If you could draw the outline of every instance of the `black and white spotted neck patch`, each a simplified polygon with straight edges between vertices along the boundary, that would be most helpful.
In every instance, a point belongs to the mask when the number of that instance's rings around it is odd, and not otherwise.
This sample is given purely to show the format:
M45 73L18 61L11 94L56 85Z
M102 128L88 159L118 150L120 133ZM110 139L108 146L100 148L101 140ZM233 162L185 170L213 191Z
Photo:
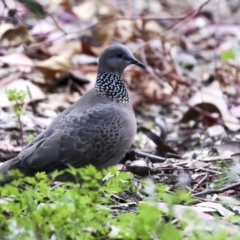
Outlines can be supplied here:
M118 75L113 73L100 73L102 74L98 74L96 81L95 88L98 92L98 93L114 100L116 100L119 102L128 103L129 101L129 96L127 90L127 89L124 83Z

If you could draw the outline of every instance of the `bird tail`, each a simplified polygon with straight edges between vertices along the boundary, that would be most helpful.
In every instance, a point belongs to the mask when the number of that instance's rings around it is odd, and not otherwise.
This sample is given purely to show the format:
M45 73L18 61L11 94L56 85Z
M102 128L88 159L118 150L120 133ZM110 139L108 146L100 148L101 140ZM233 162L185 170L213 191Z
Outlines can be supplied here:
M10 182L14 180L14 177L9 175L8 172L10 170L11 170L14 164L18 159L17 157L7 161L0 166L0 185L3 185Z

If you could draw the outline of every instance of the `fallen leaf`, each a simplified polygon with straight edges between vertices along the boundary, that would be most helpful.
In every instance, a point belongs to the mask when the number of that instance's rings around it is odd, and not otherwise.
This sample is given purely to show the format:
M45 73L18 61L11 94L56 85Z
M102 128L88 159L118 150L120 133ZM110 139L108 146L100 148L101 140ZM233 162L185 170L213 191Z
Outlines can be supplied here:
M196 206L205 207L214 209L216 211L224 217L226 218L230 217L234 215L235 214L221 205L223 204L212 202L204 202L194 205Z
M53 31L57 30L57 26L54 23L52 19L53 18L47 17L43 19L38 21L30 31L31 34L35 35L46 34L50 32L54 32Z
M70 65L71 65L70 56L67 55L69 54L64 54L60 55L51 57L50 58L39 62L35 64L35 67L38 69L45 75L46 79L53 80L54 80L57 73L61 73L69 69Z
M71 4L69 0L51 0L52 3L60 6L64 8L66 9L64 10L70 10L71 8Z
M235 106L230 109L232 110L230 110L232 115L238 118L240 118L240 106Z
M22 149L22 147L15 147L10 144L3 141L0 141L0 150L2 151L13 152L17 152L17 153L21 151Z
M122 38L120 39L124 42L127 42L133 35L134 34L132 28L133 30L133 21L129 20L121 20L116 22L116 30L117 34Z
M177 154L177 152L172 148L168 145L166 144L162 138L162 136L159 136L153 132L151 130L144 127L140 127L138 130L140 131L150 139L156 144L156 148L159 155L165 157L169 153ZM161 133L162 135L166 134L163 132L168 131L165 129L161 129Z
M215 126L208 127L207 131L210 137L214 137L219 136L217 137L222 137L226 136L226 133L224 127L221 125L213 125Z
M72 10L77 16L79 19L86 20L92 19L95 15L95 13L97 9L97 5L95 1L91 0L90 1L86 1L83 3L79 5L73 7Z
M0 85L0 89L1 89L5 86L9 84L17 79L19 79L23 74L21 72L17 71L18 72L15 72L11 74L10 73L6 76L8 77L2 78L1 77Z
M141 176L148 176L150 173L152 169L152 165L151 162L148 162L142 159L134 161L127 161L125 164L127 171L129 171L133 173L134 174Z
M201 109L209 113L219 113L221 116L223 120L224 124L228 129L232 131L236 131L240 129L240 124L237 118L231 114L229 110L223 94L221 90L221 87L218 81L214 81L211 85L202 88L202 90L195 93L192 98L188 101L189 105L200 108ZM180 122L186 122L191 120L195 120L197 118L201 115L199 112L194 109L190 108L184 115ZM204 120L209 124L211 121L211 117L205 116L204 115L205 119ZM212 118L212 124L216 122L215 118Z
M63 53L67 50L69 54L68 55L70 56L76 54L80 54L82 51L81 42L79 40L75 40L75 41L62 42L58 44L55 44L48 48L49 53L51 53L53 55L58 55L59 53Z
M144 32L146 32L149 36L147 37L151 38L149 37L154 37L154 36L162 34L164 30L163 27L160 26L157 22L153 20L151 20L147 21L144 25Z
M19 45L23 43L30 42L34 42L34 40L33 36L30 35L28 30L25 26L21 25L17 26L17 27L13 25L8 23L5 23L0 25L0 32L1 46L15 46Z
M223 140L222 141L220 145L215 145L214 148L217 149L218 153L221 155L228 156L232 156L234 154L240 153L240 141Z
M2 65L5 64L16 66L20 71L25 72L30 72L32 69L33 65L33 61L25 55L20 53L11 53L11 54L3 56L0 57L0 66L4 66Z
M204 213L204 211L208 209L200 206L195 206L189 207L191 206L174 205L173 208L173 212L175 216L178 220L183 221L187 224L185 230L183 231L188 232L192 232L192 230L201 230L213 232L218 232L219 229L227 231L230 234L235 234L239 232L239 228L234 225L223 220L217 220L212 216L208 214ZM158 206L163 212L168 213L170 212L169 208L166 203L158 203ZM194 215L197 218L195 219L192 217L190 222L189 218ZM203 221L198 221L201 219ZM197 220L197 225L196 223Z
M235 212L237 211L239 215L240 211L240 201L235 198L227 196L225 196L217 195L217 198L220 199L220 200L223 204L228 206L228 208L230 208Z
M86 1L85 3L79 6L79 7L81 11L77 13L79 18L82 19L87 20L91 19L93 22L93 18L92 15L96 16L96 24L93 24L89 33L88 39L92 45L91 50L95 55L98 55L111 43L115 33L116 27L115 21L114 20L117 13L116 9L110 7L109 5L92 1ZM83 6L87 8L91 8L91 10L90 11L84 10L83 11ZM94 7L91 6L94 5Z
M10 30L14 30L14 25L9 23L4 23L0 25L0 38L2 42L3 38L3 37L6 32Z

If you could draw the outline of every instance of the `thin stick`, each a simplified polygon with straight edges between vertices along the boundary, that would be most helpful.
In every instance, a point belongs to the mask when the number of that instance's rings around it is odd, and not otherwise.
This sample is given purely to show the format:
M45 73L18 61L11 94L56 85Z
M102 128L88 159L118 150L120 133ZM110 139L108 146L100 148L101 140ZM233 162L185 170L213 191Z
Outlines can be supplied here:
M220 193L233 189L240 186L240 182L233 184L219 189L215 189L207 190L194 194L191 195L194 197L196 197L209 194Z

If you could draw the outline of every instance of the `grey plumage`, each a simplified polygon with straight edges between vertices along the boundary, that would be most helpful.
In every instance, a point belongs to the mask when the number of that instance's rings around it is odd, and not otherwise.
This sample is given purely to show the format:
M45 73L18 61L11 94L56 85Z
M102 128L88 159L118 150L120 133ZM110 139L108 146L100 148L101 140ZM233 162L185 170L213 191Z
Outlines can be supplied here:
M0 168L0 172L4 177L0 183L5 183L10 181L14 178L8 176L7 171L11 169L17 169L26 175L33 175L37 172L42 171L49 173L57 169L61 170L66 168L70 165L77 168L92 164L98 169L102 169L117 164L124 156L133 142L136 131L136 120L129 98L127 90L121 79L122 72L128 65L133 64L144 67L142 63L135 59L131 51L126 47L120 44L116 44L108 47L101 55L99 61L98 73L95 86L70 107L61 113L46 129L24 148L22 152L15 158L4 163Z

